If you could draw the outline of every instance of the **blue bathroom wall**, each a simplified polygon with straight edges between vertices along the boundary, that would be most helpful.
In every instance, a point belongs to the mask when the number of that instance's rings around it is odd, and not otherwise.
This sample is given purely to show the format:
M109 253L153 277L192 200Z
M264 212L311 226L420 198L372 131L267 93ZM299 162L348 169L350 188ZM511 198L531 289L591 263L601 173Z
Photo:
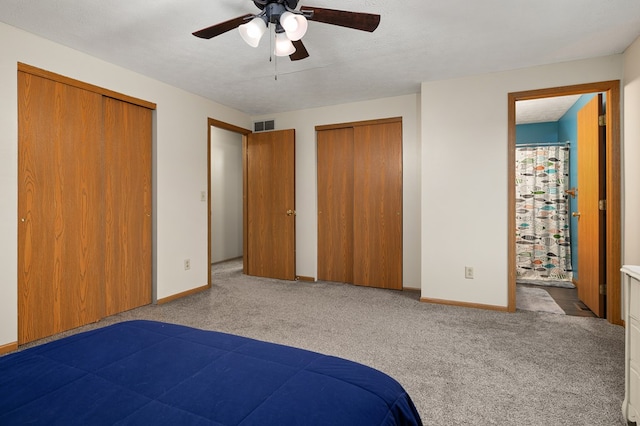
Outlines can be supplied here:
M543 123L521 124L516 126L516 144L543 142L558 142L558 122L545 122Z

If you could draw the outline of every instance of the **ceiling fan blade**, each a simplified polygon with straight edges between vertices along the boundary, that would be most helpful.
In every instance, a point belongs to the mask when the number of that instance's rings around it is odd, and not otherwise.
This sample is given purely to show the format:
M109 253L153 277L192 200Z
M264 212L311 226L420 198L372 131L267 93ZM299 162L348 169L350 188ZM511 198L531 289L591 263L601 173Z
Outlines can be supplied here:
M247 14L209 27L208 27L192 33L194 36L206 39L210 39L214 37L236 28L247 21L247 17L248 18L255 16L251 14Z
M297 40L292 42L296 50L293 54L289 55L291 61L295 61L304 59L310 56L309 55L309 54L301 40Z
M372 32L378 27L380 20L380 15L373 14L321 8L310 6L303 6L301 9L302 12L313 12L313 15L308 19L312 21L320 22L359 30Z

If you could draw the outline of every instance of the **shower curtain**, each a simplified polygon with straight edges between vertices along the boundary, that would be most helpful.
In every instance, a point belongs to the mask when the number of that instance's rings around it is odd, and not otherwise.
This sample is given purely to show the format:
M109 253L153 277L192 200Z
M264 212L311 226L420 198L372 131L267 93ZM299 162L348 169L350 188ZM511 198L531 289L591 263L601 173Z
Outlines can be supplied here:
M516 279L520 281L572 281L570 240L569 200L565 191L568 187L569 171L569 147L565 145L538 146L516 147Z

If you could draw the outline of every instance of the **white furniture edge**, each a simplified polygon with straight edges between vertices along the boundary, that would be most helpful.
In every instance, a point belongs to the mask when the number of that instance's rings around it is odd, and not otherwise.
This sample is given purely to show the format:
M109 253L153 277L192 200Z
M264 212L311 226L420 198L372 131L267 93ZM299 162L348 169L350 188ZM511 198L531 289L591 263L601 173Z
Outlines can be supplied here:
M632 265L625 265L621 268L621 272L626 275L623 287L625 330L625 394L622 406L622 411L624 418L627 422L635 422L638 420L634 414L629 414L630 378L630 338L631 330L629 318L630 304L630 289L631 279L634 279L640 283L640 266Z

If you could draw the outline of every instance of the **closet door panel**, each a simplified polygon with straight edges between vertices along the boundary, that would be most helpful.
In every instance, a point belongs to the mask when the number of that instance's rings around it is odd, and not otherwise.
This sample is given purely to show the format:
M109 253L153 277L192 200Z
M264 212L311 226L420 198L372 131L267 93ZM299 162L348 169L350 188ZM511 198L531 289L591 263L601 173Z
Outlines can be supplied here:
M105 199L105 303L106 315L111 315L151 303L151 145L152 111L146 108L104 97L104 134L106 178L104 195Z
M95 166L102 160L101 133L102 100L100 95L19 71L18 76L19 157L18 162L18 206L20 222L18 234L18 339L20 344L41 338L97 320L102 316L102 301L103 249L100 231L102 227L102 198L103 176L102 169Z
M401 122L354 127L354 150L356 158L354 164L354 265L354 284L381 288L402 289L402 126Z
M318 279L323 280L349 283L353 282L353 176L353 127L333 130L325 130L317 132L318 220Z

